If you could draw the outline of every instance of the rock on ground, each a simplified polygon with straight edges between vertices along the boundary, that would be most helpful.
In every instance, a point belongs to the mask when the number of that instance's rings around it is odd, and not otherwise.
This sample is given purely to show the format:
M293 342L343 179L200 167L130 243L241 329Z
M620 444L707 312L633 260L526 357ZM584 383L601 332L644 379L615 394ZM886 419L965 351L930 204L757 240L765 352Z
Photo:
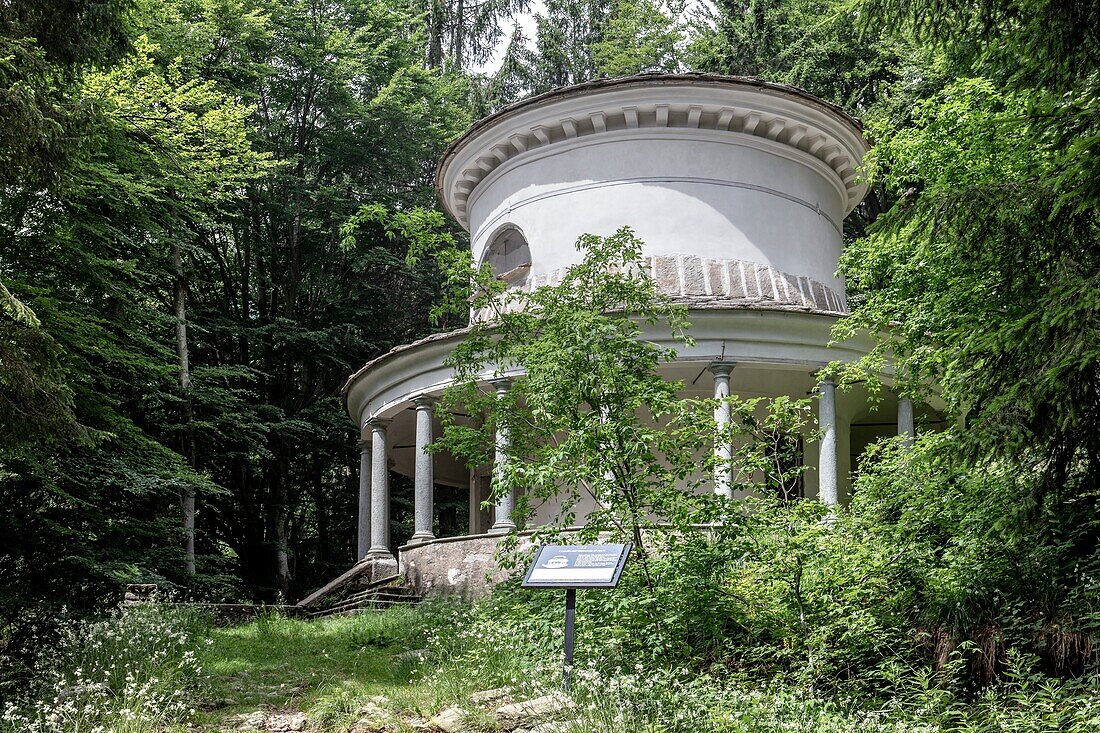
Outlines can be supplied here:
M565 727L561 722L545 722L537 725L530 729L529 733L560 733Z
M504 726L509 726L513 729L557 716L566 711L575 707L575 703L567 697L559 693L540 697L526 701L505 705L497 709L496 715Z
M455 706L450 706L431 718L428 722L431 726L447 733L459 733L465 729L464 720L465 714L461 707Z
M389 713L375 701L368 701L358 709L357 714L361 717L349 728L349 733L380 733L386 730L390 719Z
M302 731L306 730L308 722L305 714L301 712L294 712L290 713L279 713L269 716L265 722L264 730L274 733L286 733Z
M484 691L475 692L470 695L471 702L478 705L494 705L500 703L502 704L511 702L509 691L504 688L498 688Z
M389 717L387 710L378 703L373 701L368 701L357 709L357 714L362 718L384 719Z
M267 713L263 711L256 711L237 716L239 723L236 730L243 731L267 731L271 733L294 733L306 730L308 723L307 716L301 712L275 713Z
M348 733L384 733L387 729L387 723L376 718L366 717L368 718L362 718L351 725L348 730Z
M533 728L516 728L510 733L561 733L564 729L563 723L557 722L546 722L535 725Z

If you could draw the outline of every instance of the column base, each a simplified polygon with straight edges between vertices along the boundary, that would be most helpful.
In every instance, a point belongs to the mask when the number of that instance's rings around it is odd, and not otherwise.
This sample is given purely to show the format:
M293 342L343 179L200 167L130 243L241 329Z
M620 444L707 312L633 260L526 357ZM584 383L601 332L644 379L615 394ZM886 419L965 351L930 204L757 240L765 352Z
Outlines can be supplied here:
M368 582L373 582L400 574L398 562L389 552L384 552L377 554L369 554L360 562L369 566L369 568L364 575L364 579Z
M488 534L507 534L518 529L514 523L508 523L506 524L495 524L488 530Z
M423 542L432 540L436 539L435 535L430 532L418 532L411 536L410 542Z

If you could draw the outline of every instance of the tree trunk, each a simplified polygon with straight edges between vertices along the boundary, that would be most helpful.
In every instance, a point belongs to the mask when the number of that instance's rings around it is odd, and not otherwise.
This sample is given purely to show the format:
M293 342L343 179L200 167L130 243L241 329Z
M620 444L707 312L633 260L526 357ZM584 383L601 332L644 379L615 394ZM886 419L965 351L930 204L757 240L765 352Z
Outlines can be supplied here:
M286 603L288 598L290 575L288 544L288 524L289 514L288 483L289 479L285 454L286 446L280 441L277 445L278 453L275 462L273 480L271 488L271 530L275 553L275 584L278 595L277 602Z
M442 0L429 0L431 9L428 21L429 26L428 30L429 40L428 64L429 68L441 68L443 64L443 44L445 7Z
M315 451L313 457L312 465L315 519L317 535L317 545L315 562L319 565L323 564L327 559L326 545L328 541L327 505L325 491L323 466L320 455Z
M453 54L455 61L455 66L459 71L463 70L463 54L465 22L464 16L465 8L464 0L458 0L456 10L454 37L453 46Z
M174 314L176 322L176 339L181 395L182 428L181 451L190 466L194 467L194 443L191 427L193 412L191 397L191 382L187 334L186 305L187 286L184 276L180 243L169 227L170 255L174 278ZM185 548L185 572L189 575L196 574L195 557L195 496L192 484L186 484L181 494L182 518Z

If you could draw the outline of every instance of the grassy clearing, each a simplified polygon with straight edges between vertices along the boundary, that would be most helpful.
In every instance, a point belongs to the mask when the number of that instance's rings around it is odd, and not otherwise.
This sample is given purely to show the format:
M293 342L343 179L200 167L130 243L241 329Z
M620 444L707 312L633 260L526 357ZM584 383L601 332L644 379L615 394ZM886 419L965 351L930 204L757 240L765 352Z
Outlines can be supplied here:
M309 710L323 702L344 699L366 699L378 695L388 696L409 685L417 663L403 653L422 648L426 614L416 610L399 608L388 611L312 621L269 615L239 626L212 629L200 659L209 675L199 722L211 724L233 715L268 708L291 708Z
M401 733L423 730L426 719L453 704L462 706L470 733L495 733L503 728L491 711L501 703L472 704L470 692L504 687L515 701L555 691L560 681L560 639L533 606L515 605L507 611L489 599L474 608L439 603L313 622L268 615L241 625L221 629L187 611L161 606L126 610L101 621L74 624L57 648L42 653L38 687L2 710L0 733L189 733L239 730L246 718L258 718L260 730L286 730L271 724L275 717L306 714L310 733L346 733L350 730ZM709 675L697 668L671 669L613 660L607 642L591 638L575 674L574 706L562 715L560 733L700 733L955 733L1032 732L1091 733L1100 730L1100 697L1095 679L1060 684L1013 670L1027 668L1027 660L1016 660L1003 683L975 699L957 695L929 677L881 698L808 688L791 679L762 680L715 667Z

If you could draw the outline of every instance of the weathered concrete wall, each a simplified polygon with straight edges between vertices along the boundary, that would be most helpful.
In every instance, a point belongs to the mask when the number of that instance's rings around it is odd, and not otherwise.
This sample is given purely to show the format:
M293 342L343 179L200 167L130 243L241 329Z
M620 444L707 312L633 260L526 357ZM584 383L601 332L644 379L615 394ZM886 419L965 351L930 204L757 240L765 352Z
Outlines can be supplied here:
M496 554L499 543L505 538L501 535L475 535L461 538L443 538L423 543L404 545L399 551L401 573L420 595L437 594L458 595L468 600L482 596L494 585L507 578L509 573L500 569L496 563ZM531 543L528 538L520 538L520 548L529 547Z

